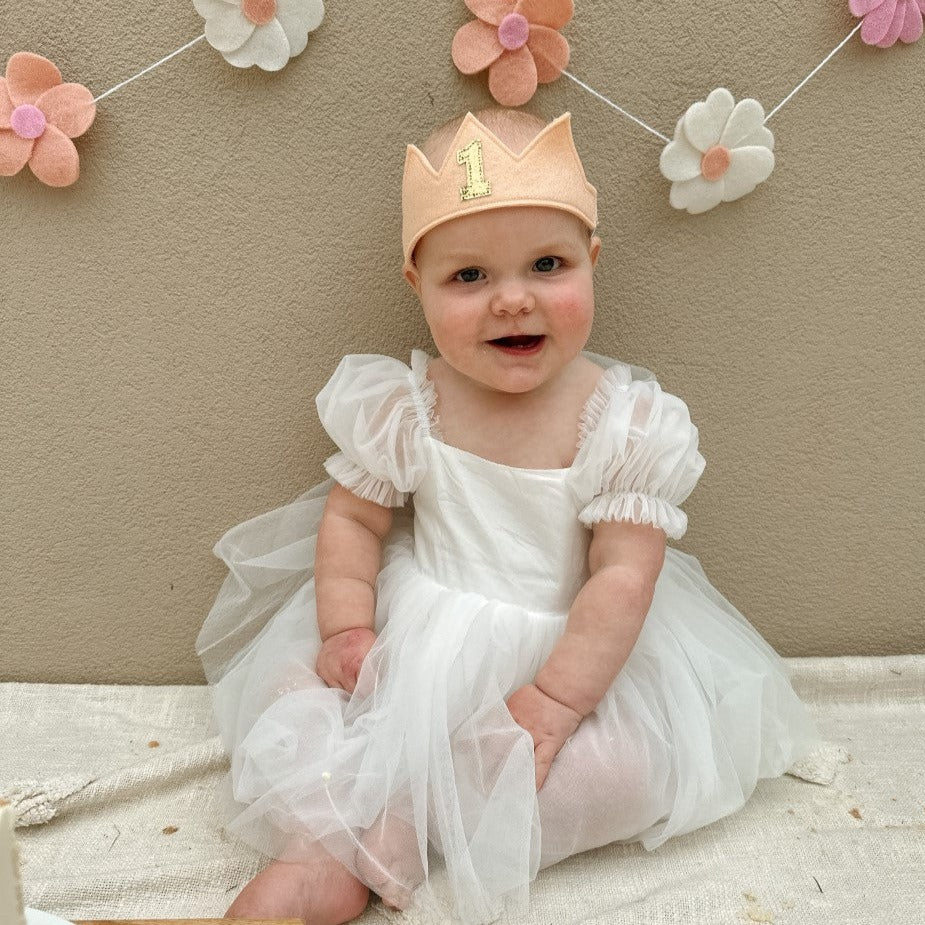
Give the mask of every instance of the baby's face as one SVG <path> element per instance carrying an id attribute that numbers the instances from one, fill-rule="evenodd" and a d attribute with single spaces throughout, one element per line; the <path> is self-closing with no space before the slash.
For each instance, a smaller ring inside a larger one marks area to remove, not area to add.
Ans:
<path id="1" fill-rule="evenodd" d="M 528 392 L 553 379 L 579 354 L 588 340 L 594 315 L 593 270 L 601 244 L 577 217 L 558 209 L 543 207 L 507 207 L 459 217 L 430 230 L 416 246 L 415 265 L 404 273 L 420 297 L 426 319 L 439 352 L 449 365 L 470 379 L 493 390 L 514 393 Z M 528 335 L 522 345 L 502 339 Z"/>

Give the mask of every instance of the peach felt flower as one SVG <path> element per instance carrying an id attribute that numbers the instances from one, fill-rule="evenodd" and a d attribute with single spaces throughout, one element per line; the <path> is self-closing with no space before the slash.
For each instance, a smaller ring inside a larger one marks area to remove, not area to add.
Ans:
<path id="1" fill-rule="evenodd" d="M 206 22 L 205 29 L 206 39 L 233 66 L 244 68 L 255 65 L 267 71 L 277 71 L 284 67 L 290 59 L 303 51 L 307 45 L 308 34 L 316 29 L 324 19 L 324 0 L 194 0 L 194 7 Z"/>
<path id="2" fill-rule="evenodd" d="M 774 167 L 774 135 L 764 126 L 765 116 L 763 108 L 755 99 L 745 99 L 736 104 L 730 90 L 719 88 L 710 93 L 706 100 L 693 103 L 677 123 L 673 140 L 663 149 L 660 159 L 661 172 L 672 184 L 669 199 L 671 206 L 696 214 L 711 209 L 722 201 L 732 201 L 752 191 L 757 184 L 767 179 Z"/>
<path id="3" fill-rule="evenodd" d="M 572 17 L 574 10 L 573 0 L 465 0 L 467 6 L 479 18 L 465 24 L 457 32 L 452 43 L 452 55 L 455 65 L 463 74 L 473 74 L 488 68 L 490 92 L 497 102 L 506 106 L 524 105 L 534 94 L 538 83 L 552 83 L 562 72 L 569 62 L 569 44 L 558 32 Z"/>
<path id="4" fill-rule="evenodd" d="M 882 47 L 890 47 L 898 40 L 908 44 L 917 41 L 923 33 L 923 13 L 925 13 L 925 0 L 850 0 L 849 6 L 851 12 L 855 17 L 862 18 L 861 37 L 866 44 Z"/>
<path id="5" fill-rule="evenodd" d="M 79 156 L 71 139 L 82 135 L 93 122 L 96 109 L 92 95 L 86 87 L 76 83 L 64 83 L 57 67 L 45 57 L 29 52 L 18 52 L 9 59 L 4 78 L 0 77 L 0 176 L 11 176 L 19 172 L 27 163 L 33 173 L 41 182 L 54 187 L 68 186 L 76 181 L 79 175 Z"/>

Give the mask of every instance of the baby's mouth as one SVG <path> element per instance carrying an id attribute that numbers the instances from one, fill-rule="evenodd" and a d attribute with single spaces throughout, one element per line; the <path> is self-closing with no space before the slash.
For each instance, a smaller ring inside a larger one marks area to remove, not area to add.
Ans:
<path id="1" fill-rule="evenodd" d="M 504 337 L 489 341 L 490 344 L 510 349 L 517 349 L 527 351 L 536 348 L 544 339 L 545 335 L 522 335 L 518 336 Z"/>

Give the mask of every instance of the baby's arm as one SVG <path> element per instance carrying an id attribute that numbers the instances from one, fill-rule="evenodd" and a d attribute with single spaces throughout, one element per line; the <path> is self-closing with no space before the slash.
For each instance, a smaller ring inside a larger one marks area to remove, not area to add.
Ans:
<path id="1" fill-rule="evenodd" d="M 363 660 L 375 641 L 375 582 L 381 566 L 382 543 L 392 524 L 392 509 L 361 498 L 335 482 L 329 494 L 319 527 L 315 559 L 315 591 L 318 626 L 323 643 L 316 664 L 316 672 L 329 685 L 353 692 Z"/>
<path id="2" fill-rule="evenodd" d="M 590 577 L 577 595 L 570 610 L 565 630 L 533 681 L 513 694 L 507 704 L 516 721 L 530 732 L 534 739 L 537 787 L 541 787 L 556 754 L 584 716 L 594 709 L 627 659 L 639 635 L 654 594 L 654 586 L 664 560 L 666 536 L 663 530 L 647 524 L 635 524 L 625 520 L 595 523 L 589 554 Z"/>
<path id="3" fill-rule="evenodd" d="M 626 520 L 594 523 L 589 556 L 590 577 L 577 596 L 570 611 L 565 631 L 534 680 L 540 690 L 584 716 L 595 708 L 627 659 L 637 639 L 653 598 L 655 583 L 664 562 L 666 539 L 665 531 L 648 524 L 635 524 Z"/>

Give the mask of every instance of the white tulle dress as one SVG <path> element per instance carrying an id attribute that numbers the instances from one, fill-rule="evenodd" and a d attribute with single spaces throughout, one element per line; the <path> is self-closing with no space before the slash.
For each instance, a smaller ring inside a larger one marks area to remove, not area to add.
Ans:
<path id="1" fill-rule="evenodd" d="M 589 575 L 587 558 L 592 522 L 610 519 L 654 523 L 676 540 L 686 531 L 687 518 L 680 508 L 705 468 L 685 402 L 662 390 L 646 369 L 586 352 L 605 371 L 581 415 L 577 457 L 568 469 L 526 469 L 492 462 L 442 442 L 425 352 L 413 351 L 411 366 L 384 355 L 347 355 L 316 400 L 322 424 L 341 450 L 324 464 L 330 476 L 360 496 L 397 509 L 376 586 L 376 643 L 364 663 L 355 694 L 327 688 L 313 672 L 320 643 L 315 610 L 313 570 L 315 543 L 330 478 L 287 505 L 232 528 L 214 547 L 230 571 L 196 643 L 215 695 L 216 717 L 232 763 L 226 783 L 228 831 L 270 856 L 294 860 L 316 840 L 362 879 L 389 869 L 397 883 L 405 876 L 366 834 L 390 818 L 414 829 L 416 860 L 426 873 L 437 868 L 456 918 L 470 924 L 496 919 L 507 904 L 523 909 L 538 868 L 615 840 L 639 841 L 648 849 L 733 812 L 745 803 L 760 778 L 778 776 L 817 742 L 814 726 L 789 683 L 787 666 L 740 613 L 712 586 L 695 558 L 669 546 L 639 640 L 607 693 L 558 754 L 542 790 L 536 793 L 531 738 L 508 713 L 504 699 L 533 678 L 565 627 L 569 606 Z M 414 896 L 436 901 L 426 879 Z"/>

